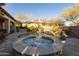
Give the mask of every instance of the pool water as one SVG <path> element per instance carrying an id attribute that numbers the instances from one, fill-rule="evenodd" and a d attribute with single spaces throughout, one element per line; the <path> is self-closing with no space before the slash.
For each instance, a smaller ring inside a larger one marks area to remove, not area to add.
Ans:
<path id="1" fill-rule="evenodd" d="M 50 46 L 53 42 L 52 38 L 50 41 L 50 39 L 40 38 L 41 39 L 33 38 L 27 38 L 22 41 L 26 44 L 26 45 L 34 47 L 39 47 L 37 48 L 41 47 L 44 48 Z"/>

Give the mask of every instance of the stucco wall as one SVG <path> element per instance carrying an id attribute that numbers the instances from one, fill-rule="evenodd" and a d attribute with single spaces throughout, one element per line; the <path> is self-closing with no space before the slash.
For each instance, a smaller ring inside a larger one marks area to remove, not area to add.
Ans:
<path id="1" fill-rule="evenodd" d="M 76 37 L 79 38 L 79 26 L 71 26 L 69 27 L 68 28 L 68 35 L 72 37 Z"/>

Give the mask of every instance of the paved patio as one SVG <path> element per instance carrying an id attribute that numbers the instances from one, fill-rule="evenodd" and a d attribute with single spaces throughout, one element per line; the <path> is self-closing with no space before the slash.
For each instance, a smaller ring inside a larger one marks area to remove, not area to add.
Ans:
<path id="1" fill-rule="evenodd" d="M 21 54 L 19 54 L 12 49 L 12 43 L 16 40 L 18 35 L 24 33 L 22 32 L 17 32 L 19 33 L 14 33 L 6 37 L 5 41 L 2 43 L 0 43 L 0 56 L 19 56 Z M 73 38 L 67 38 L 67 40 L 64 46 L 64 56 L 79 56 L 79 39 Z"/>
<path id="2" fill-rule="evenodd" d="M 70 37 L 72 38 L 67 38 L 66 42 L 64 46 L 64 55 L 67 56 L 79 56 L 79 39 L 78 38 L 74 38 Z"/>
<path id="3" fill-rule="evenodd" d="M 12 55 L 10 56 L 14 55 L 12 56 L 17 55 L 19 55 L 15 53 L 17 52 L 14 52 L 12 48 L 12 44 L 17 38 L 17 36 L 21 33 L 14 33 L 6 37 L 6 39 L 3 39 L 6 41 L 2 41 L 4 42 L 0 44 L 0 56 L 7 56 L 5 55 L 9 56 Z"/>

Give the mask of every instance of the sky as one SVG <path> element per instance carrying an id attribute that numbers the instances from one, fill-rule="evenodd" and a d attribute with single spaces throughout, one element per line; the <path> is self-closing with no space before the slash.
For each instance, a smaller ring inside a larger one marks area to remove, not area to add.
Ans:
<path id="1" fill-rule="evenodd" d="M 54 18 L 62 16 L 60 15 L 63 10 L 67 8 L 71 7 L 75 4 L 69 3 L 6 3 L 6 5 L 4 7 L 15 19 L 17 14 L 22 14 L 30 16 L 33 18 L 38 18 L 49 19 Z"/>

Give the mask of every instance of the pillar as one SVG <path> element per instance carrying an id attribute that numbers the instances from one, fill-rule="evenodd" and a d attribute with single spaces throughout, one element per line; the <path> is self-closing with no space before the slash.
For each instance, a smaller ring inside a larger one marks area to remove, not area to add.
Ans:
<path id="1" fill-rule="evenodd" d="M 14 34 L 16 31 L 16 26 L 14 22 L 13 24 L 13 28 Z"/>
<path id="2" fill-rule="evenodd" d="M 16 31 L 16 27 L 15 23 L 13 27 L 14 31 L 15 33 Z"/>
<path id="3" fill-rule="evenodd" d="M 10 32 L 10 20 L 8 19 L 9 20 L 5 20 L 5 28 L 8 35 Z"/>
<path id="4" fill-rule="evenodd" d="M 8 25 L 7 29 L 8 27 L 8 31 L 7 31 L 9 35 L 10 31 L 10 20 L 9 18 L 7 25 Z"/>

